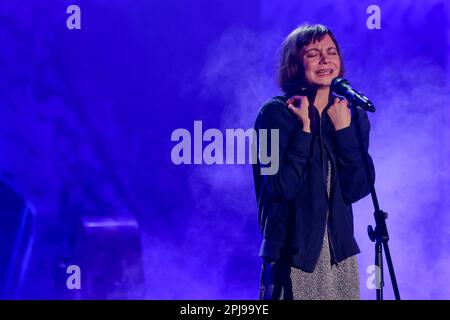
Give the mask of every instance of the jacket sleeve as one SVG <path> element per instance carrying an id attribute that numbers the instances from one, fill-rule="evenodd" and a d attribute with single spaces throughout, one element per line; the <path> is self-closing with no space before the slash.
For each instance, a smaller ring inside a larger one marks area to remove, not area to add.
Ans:
<path id="1" fill-rule="evenodd" d="M 337 161 L 338 178 L 340 185 L 344 201 L 348 204 L 356 202 L 370 193 L 370 185 L 374 183 L 375 179 L 375 172 L 372 159 L 369 154 L 369 164 L 371 176 L 371 181 L 368 180 L 363 157 L 359 144 L 356 124 L 354 115 L 350 126 L 335 132 L 335 146 Z M 358 107 L 357 109 L 359 122 L 365 147 L 365 152 L 368 152 L 369 142 L 370 123 L 365 110 Z"/>
<path id="2" fill-rule="evenodd" d="M 261 175 L 264 185 L 272 198 L 277 201 L 282 201 L 289 200 L 295 197 L 299 190 L 305 178 L 305 174 L 308 165 L 312 135 L 303 131 L 300 122 L 294 124 L 287 111 L 282 109 L 287 107 L 281 103 L 271 103 L 271 105 L 262 108 L 255 123 L 255 129 L 258 139 L 258 155 L 259 157 L 261 144 L 266 142 L 261 140 L 260 129 L 267 129 L 267 142 L 269 153 L 272 154 L 273 144 L 278 141 L 271 141 L 271 130 L 277 129 L 279 137 L 278 142 L 278 154 L 279 164 L 277 170 L 273 174 L 267 175 Z M 267 166 L 258 161 L 260 169 Z"/>

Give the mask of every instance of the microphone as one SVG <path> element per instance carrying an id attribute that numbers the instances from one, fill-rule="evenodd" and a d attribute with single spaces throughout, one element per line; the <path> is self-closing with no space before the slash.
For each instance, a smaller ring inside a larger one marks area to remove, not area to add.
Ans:
<path id="1" fill-rule="evenodd" d="M 332 92 L 340 96 L 344 97 L 348 100 L 350 104 L 361 107 L 367 111 L 375 112 L 375 107 L 373 103 L 365 96 L 361 93 L 352 88 L 349 82 L 345 79 L 341 77 L 337 77 L 332 80 L 331 87 Z"/>

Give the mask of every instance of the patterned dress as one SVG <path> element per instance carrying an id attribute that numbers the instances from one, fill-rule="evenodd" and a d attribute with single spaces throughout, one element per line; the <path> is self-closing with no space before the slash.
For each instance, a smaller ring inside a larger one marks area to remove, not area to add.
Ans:
<path id="1" fill-rule="evenodd" d="M 313 273 L 308 273 L 296 268 L 291 267 L 291 275 L 293 296 L 293 300 L 360 300 L 359 275 L 357 261 L 355 256 L 350 257 L 336 265 L 331 265 L 331 260 L 328 236 L 328 232 L 325 232 L 321 253 L 315 269 Z M 331 182 L 331 165 L 329 160 L 328 162 L 327 185 L 327 191 L 328 197 L 330 196 Z"/>

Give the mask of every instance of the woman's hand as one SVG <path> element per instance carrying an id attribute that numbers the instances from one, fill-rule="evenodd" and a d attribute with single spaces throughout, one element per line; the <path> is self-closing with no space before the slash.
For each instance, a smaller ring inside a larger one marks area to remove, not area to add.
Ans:
<path id="1" fill-rule="evenodd" d="M 340 99 L 336 97 L 332 106 L 331 105 L 327 112 L 333 124 L 336 131 L 342 129 L 349 127 L 351 123 L 351 111 L 349 107 L 348 108 L 348 103 L 346 99 Z"/>
<path id="2" fill-rule="evenodd" d="M 305 96 L 300 96 L 296 95 L 287 100 L 288 107 L 297 117 L 302 123 L 303 125 L 303 131 L 308 132 L 306 133 L 311 133 L 310 122 L 309 113 L 308 115 L 309 102 L 307 97 Z"/>

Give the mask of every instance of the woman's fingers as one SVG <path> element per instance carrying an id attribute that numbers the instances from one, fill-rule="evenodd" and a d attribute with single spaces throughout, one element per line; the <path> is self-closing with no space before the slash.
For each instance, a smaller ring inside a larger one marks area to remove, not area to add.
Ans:
<path id="1" fill-rule="evenodd" d="M 295 106 L 299 104 L 299 102 L 301 102 L 303 98 L 306 98 L 303 96 L 302 96 L 297 95 L 293 96 L 286 101 L 287 105 L 292 104 Z"/>
<path id="2" fill-rule="evenodd" d="M 334 99 L 333 106 L 340 106 L 342 105 L 348 107 L 348 101 L 346 99 L 342 98 L 342 99 L 338 97 L 335 97 Z"/>
<path id="3" fill-rule="evenodd" d="M 348 101 L 345 99 L 340 99 L 336 97 L 334 100 L 333 105 L 327 110 L 327 114 L 328 114 L 336 130 L 340 130 L 341 129 L 349 126 L 351 122 L 351 112 L 348 106 Z"/>
<path id="4" fill-rule="evenodd" d="M 341 100 L 337 97 L 335 97 L 334 100 L 333 105 L 337 105 L 340 101 Z"/>

